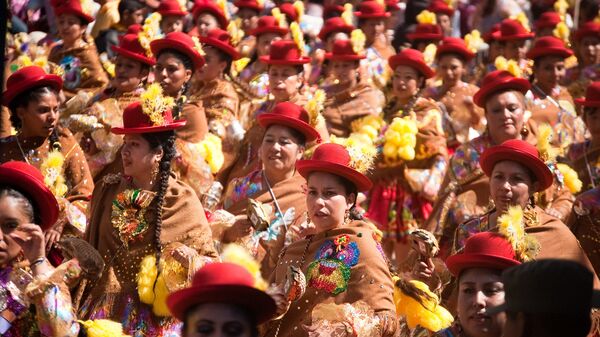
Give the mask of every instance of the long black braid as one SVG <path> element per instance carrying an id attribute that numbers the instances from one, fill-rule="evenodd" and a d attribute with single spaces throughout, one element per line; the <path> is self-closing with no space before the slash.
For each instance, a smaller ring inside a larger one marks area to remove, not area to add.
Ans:
<path id="1" fill-rule="evenodd" d="M 164 200 L 167 191 L 169 178 L 171 171 L 171 160 L 176 156 L 175 143 L 175 134 L 172 130 L 166 132 L 141 134 L 149 143 L 151 148 L 156 149 L 161 148 L 163 151 L 163 155 L 159 163 L 158 180 L 157 178 L 158 191 L 156 197 L 157 202 L 156 211 L 156 215 L 155 234 L 154 239 L 157 250 L 157 256 L 156 260 L 158 265 L 162 250 L 162 244 L 160 239 L 162 228 L 162 215 Z"/>
<path id="2" fill-rule="evenodd" d="M 192 71 L 192 78 L 195 71 L 193 60 L 190 57 L 174 49 L 165 49 L 160 51 L 156 57 L 157 59 L 164 54 L 171 54 L 180 61 L 183 65 L 185 69 Z M 173 119 L 179 119 L 181 114 L 183 110 L 183 106 L 186 100 L 189 90 L 189 82 L 191 81 L 186 81 L 182 87 L 180 91 L 180 95 L 176 102 L 176 106 L 172 109 Z"/>

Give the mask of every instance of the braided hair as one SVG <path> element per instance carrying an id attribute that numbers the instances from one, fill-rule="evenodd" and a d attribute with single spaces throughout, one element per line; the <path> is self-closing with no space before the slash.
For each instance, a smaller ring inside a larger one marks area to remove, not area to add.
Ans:
<path id="1" fill-rule="evenodd" d="M 191 58 L 187 55 L 177 50 L 168 48 L 162 50 L 156 55 L 156 59 L 158 59 L 164 54 L 171 54 L 181 62 L 186 70 L 192 70 L 192 76 L 195 71 L 194 64 Z M 172 110 L 174 120 L 179 118 L 183 110 L 183 105 L 185 102 L 185 97 L 189 91 L 189 82 L 191 81 L 186 81 L 182 87 L 180 91 L 180 95 L 176 102 L 176 106 Z"/>
<path id="2" fill-rule="evenodd" d="M 169 177 L 171 172 L 171 162 L 176 153 L 175 145 L 175 133 L 172 131 L 165 131 L 167 132 L 151 133 L 147 133 L 141 134 L 144 139 L 149 142 L 151 149 L 156 150 L 160 148 L 163 152 L 163 155 L 159 163 L 158 180 L 158 191 L 156 196 L 157 204 L 157 209 L 154 240 L 157 250 L 157 263 L 159 262 L 162 249 L 162 245 L 160 239 L 162 227 L 162 215 L 164 200 L 167 190 Z"/>

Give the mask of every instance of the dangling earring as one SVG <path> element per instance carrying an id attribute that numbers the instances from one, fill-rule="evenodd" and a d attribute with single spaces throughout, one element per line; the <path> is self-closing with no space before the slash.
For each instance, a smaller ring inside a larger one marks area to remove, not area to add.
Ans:
<path id="1" fill-rule="evenodd" d="M 526 124 L 524 124 L 520 132 L 521 135 L 523 139 L 527 137 L 529 133 L 529 131 Z"/>
<path id="2" fill-rule="evenodd" d="M 525 225 L 527 227 L 537 226 L 539 223 L 538 215 L 535 209 L 536 202 L 536 198 L 535 193 L 534 195 L 530 197 L 528 205 L 525 208 L 523 212 L 523 216 Z"/>
<path id="3" fill-rule="evenodd" d="M 343 224 L 346 225 L 350 223 L 350 212 L 351 211 L 347 210 L 345 211 L 344 220 Z"/>
<path id="4" fill-rule="evenodd" d="M 156 180 L 157 177 L 159 172 L 159 162 L 157 161 L 155 161 L 152 168 L 151 174 L 151 178 L 150 185 L 153 185 Z"/>
<path id="5" fill-rule="evenodd" d="M 495 204 L 494 200 L 493 200 L 490 195 L 487 208 L 488 211 L 490 211 L 496 208 Z"/>

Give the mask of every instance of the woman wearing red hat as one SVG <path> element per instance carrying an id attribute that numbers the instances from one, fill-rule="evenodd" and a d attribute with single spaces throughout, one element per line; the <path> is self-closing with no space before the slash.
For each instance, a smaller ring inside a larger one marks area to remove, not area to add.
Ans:
<path id="1" fill-rule="evenodd" d="M 503 56 L 508 60 L 512 60 L 517 61 L 524 73 L 531 74 L 530 65 L 526 57 L 528 48 L 529 48 L 528 41 L 532 39 L 535 35 L 528 30 L 521 22 L 515 19 L 506 19 L 501 22 L 499 33 L 497 39 L 502 42 L 502 48 Z"/>
<path id="2" fill-rule="evenodd" d="M 58 35 L 63 42 L 52 48 L 48 57 L 49 61 L 60 65 L 64 72 L 63 79 L 63 85 L 64 93 L 67 99 L 73 97 L 80 90 L 95 94 L 108 84 L 108 78 L 102 67 L 93 39 L 85 37 L 86 26 L 95 19 L 91 16 L 90 1 L 70 0 L 54 0 L 52 4 L 57 20 Z"/>
<path id="3" fill-rule="evenodd" d="M 260 168 L 260 159 L 257 154 L 264 135 L 264 130 L 254 121 L 260 114 L 270 112 L 276 104 L 287 101 L 302 106 L 307 103 L 308 99 L 302 90 L 304 79 L 304 65 L 310 62 L 310 58 L 303 56 L 296 43 L 290 40 L 280 40 L 272 43 L 269 55 L 260 57 L 260 61 L 268 65 L 269 89 L 272 99 L 265 102 L 253 113 L 250 125 L 242 141 L 238 156 L 232 167 L 221 172 L 221 181 L 227 183 L 235 178 L 242 177 Z M 323 140 L 328 140 L 328 134 L 324 123 L 320 123 L 317 128 Z"/>
<path id="4" fill-rule="evenodd" d="M 582 183 L 582 192 L 600 186 L 600 151 L 600 109 L 600 82 L 594 82 L 587 88 L 586 97 L 575 100 L 577 104 L 581 106 L 581 118 L 584 122 L 587 130 L 590 136 L 590 139 L 571 145 L 568 151 L 567 156 L 573 169 L 577 172 L 578 176 Z"/>
<path id="5" fill-rule="evenodd" d="M 505 315 L 499 314 L 491 315 L 486 313 L 486 309 L 502 304 L 504 300 L 504 290 L 501 275 L 504 270 L 521 263 L 515 252 L 511 243 L 505 236 L 496 233 L 485 232 L 474 235 L 466 240 L 464 249 L 456 254 L 449 257 L 446 261 L 447 268 L 456 279 L 457 289 L 457 315 L 454 325 L 435 334 L 434 337 L 502 337 Z"/>
<path id="6" fill-rule="evenodd" d="M 514 77 L 511 73 L 504 71 L 495 71 L 488 74 L 482 81 L 480 89 L 473 97 L 475 104 L 484 109 L 488 127 L 482 135 L 458 147 L 449 162 L 448 170 L 440 188 L 441 192 L 437 199 L 432 213 L 425 227 L 440 236 L 441 257 L 445 258 L 451 253 L 457 226 L 470 218 L 484 213 L 490 208 L 490 194 L 489 181 L 485 176 L 479 161 L 484 150 L 509 140 L 522 139 L 534 144 L 538 142 L 530 130 L 535 130 L 535 124 L 530 120 L 525 119 L 526 108 L 524 95 L 530 89 L 530 83 L 525 79 Z M 539 194 L 538 206 L 546 211 L 563 219 L 567 217 L 572 205 L 572 196 L 568 190 L 559 184 L 558 178 L 553 187 Z"/>
<path id="7" fill-rule="evenodd" d="M 494 25 L 500 23 L 501 21 L 510 17 L 514 17 L 523 11 L 519 5 L 515 0 L 486 0 L 477 3 L 475 12 L 471 17 L 470 21 L 473 28 L 483 33 L 489 32 Z"/>
<path id="8" fill-rule="evenodd" d="M 282 287 L 285 298 L 289 303 L 287 310 L 280 319 L 272 322 L 269 326 L 265 336 L 309 336 L 301 326 L 316 305 L 322 303 L 334 302 L 338 304 L 351 303 L 362 300 L 373 309 L 380 322 L 380 336 L 393 336 L 398 328 L 392 296 L 393 285 L 388 267 L 371 226 L 362 219 L 355 206 L 358 192 L 368 190 L 372 184 L 363 172 L 369 168 L 371 155 L 355 148 L 346 149 L 343 145 L 328 143 L 317 146 L 310 160 L 301 160 L 296 165 L 301 175 L 307 179 L 307 189 L 306 202 L 312 229 L 311 234 L 300 240 L 292 243 L 281 252 L 272 280 L 277 286 Z"/>
<path id="9" fill-rule="evenodd" d="M 242 20 L 240 27 L 243 31 L 245 36 L 240 43 L 238 47 L 243 56 L 250 57 L 255 52 L 256 44 L 256 37 L 250 34 L 252 31 L 258 27 L 258 23 L 261 17 L 260 15 L 264 9 L 264 0 L 238 0 L 233 3 L 238 8 L 237 17 Z"/>
<path id="10" fill-rule="evenodd" d="M 362 1 L 358 7 L 358 11 L 354 13 L 358 20 L 358 27 L 364 32 L 366 39 L 365 47 L 366 51 L 365 53 L 369 71 L 369 76 L 378 88 L 382 88 L 386 86 L 387 82 L 386 74 L 387 60 L 396 53 L 386 35 L 386 20 L 390 17 L 390 13 L 386 11 L 385 6 L 374 0 Z"/>
<path id="11" fill-rule="evenodd" d="M 545 12 L 541 14 L 539 18 L 535 22 L 535 31 L 536 37 L 554 36 L 553 31 L 556 27 L 558 23 L 562 22 L 562 20 L 559 13 L 552 11 L 548 11 L 550 12 Z"/>
<path id="12" fill-rule="evenodd" d="M 411 43 L 412 48 L 424 52 L 427 46 L 431 44 L 436 45 L 444 38 L 444 35 L 441 26 L 434 20 L 430 20 L 429 16 L 424 16 L 423 17 L 421 13 L 419 17 L 420 21 L 416 26 L 415 29 L 412 33 L 405 34 Z"/>
<path id="13" fill-rule="evenodd" d="M 265 131 L 258 153 L 262 164 L 262 168 L 247 175 L 230 181 L 221 205 L 225 210 L 237 216 L 238 220 L 234 227 L 225 231 L 222 242 L 240 242 L 255 255 L 262 265 L 261 272 L 266 277 L 270 275 L 274 268 L 281 249 L 297 237 L 301 224 L 306 220 L 305 179 L 296 171 L 295 163 L 302 158 L 307 142 L 312 142 L 321 137 L 312 125 L 308 112 L 298 105 L 288 102 L 283 102 L 276 105 L 272 111 L 258 116 L 258 122 Z M 255 207 L 249 202 L 249 198 L 261 202 L 262 208 L 268 211 L 260 222 L 255 222 L 247 217 L 250 208 Z"/>
<path id="14" fill-rule="evenodd" d="M 446 168 L 447 145 L 442 127 L 442 115 L 434 101 L 421 97 L 426 80 L 434 75 L 433 70 L 424 62 L 422 53 L 413 49 L 406 49 L 389 59 L 388 63 L 393 70 L 392 88 L 392 98 L 384 110 L 385 121 L 390 124 L 408 120 L 410 132 L 403 128 L 392 129 L 388 134 L 389 141 L 378 161 L 376 170 L 372 174 L 376 186 L 371 190 L 367 216 L 378 224 L 384 232 L 384 246 L 389 257 L 395 249 L 398 263 L 405 259 L 407 250 L 406 236 L 411 228 L 419 228 L 428 217 L 431 210 L 431 203 L 435 199 Z M 400 145 L 397 139 L 407 137 L 416 139 L 402 148 L 410 148 L 408 154 L 389 149 Z M 391 137 L 394 131 L 398 136 Z"/>
<path id="15" fill-rule="evenodd" d="M 168 293 L 186 284 L 175 285 L 172 281 L 181 277 L 185 280 L 189 270 L 193 271 L 198 265 L 216 256 L 211 233 L 202 205 L 193 189 L 171 175 L 171 163 L 175 155 L 175 131 L 186 124 L 186 120 L 174 120 L 170 107 L 169 98 L 154 94 L 142 97 L 142 102 L 133 103 L 124 110 L 122 127 L 112 127 L 112 132 L 124 135 L 124 144 L 121 151 L 123 171 L 118 174 L 105 175 L 94 191 L 86 239 L 102 256 L 107 263 L 100 280 L 87 284 L 81 291 L 82 295 L 79 316 L 85 319 L 112 319 L 123 323 L 126 334 L 140 334 L 148 336 L 171 336 L 179 332 L 180 324 L 169 315 L 165 302 Z"/>
<path id="16" fill-rule="evenodd" d="M 84 154 L 71 132 L 58 123 L 58 94 L 62 86 L 62 80 L 59 76 L 46 74 L 42 68 L 35 66 L 23 67 L 11 75 L 7 81 L 7 90 L 2 94 L 3 104 L 9 108 L 13 127 L 18 131 L 16 135 L 0 139 L 0 163 L 12 161 L 24 161 L 40 169 L 47 183 L 55 195 L 61 202 L 61 219 L 45 232 L 48 247 L 57 242 L 65 229 L 67 233 L 82 235 L 85 230 L 85 210 L 94 185 Z"/>
<path id="17" fill-rule="evenodd" d="M 530 259 L 558 258 L 577 262 L 586 267 L 593 272 L 593 268 L 588 258 L 573 234 L 562 221 L 548 214 L 535 204 L 534 194 L 547 189 L 553 184 L 554 176 L 546 164 L 540 159 L 538 151 L 534 146 L 523 140 L 513 139 L 489 148 L 480 157 L 481 168 L 490 179 L 490 197 L 494 206 L 489 212 L 461 224 L 456 230 L 454 246 L 454 251 L 460 251 L 464 245 L 466 239 L 476 233 L 488 231 L 502 231 L 503 225 L 519 226 L 515 229 L 524 228 L 525 235 L 529 235 L 538 242 L 534 244 L 528 244 L 523 253 Z M 595 286 L 599 284 L 597 276 L 595 278 Z M 508 220 L 501 217 L 508 214 Z M 519 222 L 514 224 L 516 218 L 520 218 Z M 516 206 L 518 210 L 512 208 Z"/>
<path id="18" fill-rule="evenodd" d="M 446 37 L 437 49 L 436 54 L 437 72 L 442 81 L 440 86 L 428 88 L 424 95 L 433 99 L 446 110 L 448 121 L 445 131 L 449 149 L 454 149 L 461 144 L 470 140 L 470 133 L 481 133 L 485 127 L 483 109 L 475 105 L 472 98 L 479 88 L 475 85 L 462 81 L 467 71 L 467 66 L 475 56 L 462 39 Z"/>
<path id="19" fill-rule="evenodd" d="M 584 96 L 587 87 L 591 82 L 600 80 L 600 23 L 596 22 L 588 22 L 580 26 L 574 35 L 574 45 L 573 49 L 578 61 L 576 66 L 568 70 L 565 82 L 568 87 L 569 91 L 574 98 L 580 98 Z"/>
<path id="20" fill-rule="evenodd" d="M 431 12 L 435 13 L 436 17 L 436 21 L 442 30 L 444 36 L 448 37 L 453 35 L 452 28 L 452 20 L 455 10 L 455 9 L 451 7 L 443 0 L 433 0 L 427 9 Z"/>
<path id="21" fill-rule="evenodd" d="M 160 26 L 161 32 L 165 35 L 172 32 L 184 32 L 185 18 L 188 14 L 186 7 L 181 5 L 180 1 L 176 0 L 163 0 L 156 11 L 161 15 L 161 19 Z"/>
<path id="22" fill-rule="evenodd" d="M 585 133 L 582 122 L 577 118 L 572 98 L 567 89 L 560 85 L 566 73 L 565 59 L 574 54 L 571 50 L 565 47 L 563 41 L 553 36 L 546 36 L 536 40 L 534 46 L 527 53 L 527 58 L 533 60 L 533 73 L 531 77 L 531 95 L 527 94 L 528 102 L 528 107 L 531 112 L 531 117 L 538 125 L 547 124 L 553 128 L 555 135 L 553 143 L 565 150 L 571 143 L 582 141 Z"/>
<path id="23" fill-rule="evenodd" d="M 380 90 L 376 89 L 366 80 L 360 76 L 360 62 L 365 58 L 363 46 L 358 45 L 358 42 L 349 40 L 339 40 L 334 42 L 332 51 L 325 55 L 330 73 L 327 83 L 322 84 L 327 95 L 323 112 L 329 133 L 339 137 L 348 137 L 352 131 L 351 126 L 353 121 L 370 115 L 378 116 L 384 106 L 385 98 Z"/>
<path id="24" fill-rule="evenodd" d="M 218 28 L 226 31 L 229 21 L 227 14 L 226 2 L 222 1 L 214 2 L 210 0 L 195 0 L 192 10 L 195 26 L 189 33 L 192 36 L 205 36 L 210 30 Z"/>

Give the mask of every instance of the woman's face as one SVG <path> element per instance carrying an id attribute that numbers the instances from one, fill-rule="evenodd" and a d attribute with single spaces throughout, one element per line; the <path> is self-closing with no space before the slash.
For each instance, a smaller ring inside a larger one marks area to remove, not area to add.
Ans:
<path id="1" fill-rule="evenodd" d="M 208 32 L 214 29 L 219 28 L 219 23 L 216 17 L 209 13 L 204 12 L 206 13 L 201 13 L 198 17 L 196 21 L 196 26 L 197 24 L 198 31 L 201 36 L 207 36 Z"/>
<path id="2" fill-rule="evenodd" d="M 205 46 L 204 50 L 205 52 L 204 59 L 205 57 L 205 64 L 198 72 L 198 79 L 205 82 L 208 82 L 220 77 L 227 65 L 227 62 L 221 60 L 220 52 L 216 48 L 209 46 Z"/>
<path id="3" fill-rule="evenodd" d="M 274 96 L 277 101 L 287 101 L 296 94 L 297 94 L 302 84 L 302 79 L 295 66 L 277 65 L 271 65 L 268 70 L 269 84 L 270 93 Z"/>
<path id="4" fill-rule="evenodd" d="M 509 41 L 506 41 L 503 48 L 504 57 L 509 60 L 513 60 L 518 61 L 522 59 L 526 59 L 526 55 L 528 47 L 527 48 L 528 44 L 527 40 L 513 40 Z"/>
<path id="5" fill-rule="evenodd" d="M 346 196 L 346 191 L 343 185 L 340 181 L 340 178 L 332 174 L 323 172 L 313 172 L 308 178 L 307 183 L 308 187 L 307 196 L 307 210 L 311 221 L 319 232 L 341 226 L 344 222 L 346 212 L 350 210 L 356 199 L 354 193 Z"/>
<path id="6" fill-rule="evenodd" d="M 519 206 L 524 209 L 527 205 L 531 197 L 537 189 L 538 183 L 533 181 L 528 169 L 519 163 L 513 161 L 507 160 L 498 162 L 494 167 L 490 179 L 490 195 L 495 204 L 498 214 L 502 214 L 506 212 L 510 206 Z"/>
<path id="7" fill-rule="evenodd" d="M 464 65 L 462 60 L 458 57 L 454 55 L 450 54 L 445 54 L 439 59 L 438 64 L 437 73 L 442 76 L 443 83 L 453 85 L 457 83 L 461 80 L 464 73 Z"/>
<path id="8" fill-rule="evenodd" d="M 22 201 L 11 196 L 0 197 L 0 268 L 8 265 L 18 256 L 21 251 L 21 247 L 10 236 L 15 234 L 16 228 L 23 224 L 31 223 L 32 221 L 23 209 Z"/>
<path id="9" fill-rule="evenodd" d="M 452 32 L 452 22 L 449 16 L 445 14 L 437 14 L 436 16 L 438 25 L 440 26 L 445 36 L 449 36 Z"/>
<path id="10" fill-rule="evenodd" d="M 584 107 L 584 121 L 593 139 L 600 140 L 600 108 L 590 107 Z"/>
<path id="11" fill-rule="evenodd" d="M 357 77 L 357 73 L 359 65 L 358 61 L 332 61 L 330 67 L 331 73 L 333 77 L 343 84 L 355 81 Z"/>
<path id="12" fill-rule="evenodd" d="M 304 147 L 300 145 L 295 137 L 289 128 L 281 125 L 272 125 L 267 129 L 259 150 L 259 155 L 266 171 L 273 171 L 283 173 L 294 172 L 296 161 L 301 159 Z"/>
<path id="13" fill-rule="evenodd" d="M 258 19 L 259 19 L 258 14 L 255 10 L 248 8 L 241 8 L 238 12 L 238 16 L 241 20 L 241 29 L 246 33 L 247 33 L 257 27 Z"/>
<path id="14" fill-rule="evenodd" d="M 579 46 L 579 54 L 581 55 L 584 66 L 595 64 L 600 62 L 600 37 L 594 36 L 586 36 L 581 39 Z"/>
<path id="15" fill-rule="evenodd" d="M 167 52 L 161 54 L 157 60 L 155 68 L 155 77 L 157 82 L 159 82 L 166 95 L 173 97 L 176 97 L 185 83 L 190 80 L 192 73 L 192 69 L 186 69 L 183 63 L 173 54 Z"/>
<path id="16" fill-rule="evenodd" d="M 133 92 L 145 79 L 146 81 L 149 72 L 142 64 L 142 63 L 126 57 L 118 55 L 115 61 L 115 78 L 113 79 L 112 86 L 120 92 Z"/>
<path id="17" fill-rule="evenodd" d="M 145 181 L 149 180 L 150 176 L 157 166 L 161 158 L 163 153 L 162 149 L 151 149 L 149 142 L 139 134 L 128 134 L 124 136 L 123 145 L 121 152 L 124 174 L 131 177 L 139 181 Z"/>
<path id="18" fill-rule="evenodd" d="M 59 102 L 56 94 L 52 93 L 47 93 L 40 96 L 39 100 L 31 100 L 26 106 L 18 107 L 16 110 L 17 115 L 22 122 L 21 133 L 26 137 L 41 137 L 46 138 L 50 136 L 56 127 L 59 119 Z"/>
<path id="19" fill-rule="evenodd" d="M 71 45 L 77 41 L 77 39 L 82 38 L 84 31 L 85 33 L 86 26 L 82 24 L 81 18 L 71 14 L 63 14 L 57 17 L 57 26 L 58 34 L 63 41 L 67 45 Z"/>
<path id="20" fill-rule="evenodd" d="M 252 327 L 250 321 L 245 313 L 239 308 L 231 304 L 219 303 L 206 303 L 196 307 L 186 314 L 185 330 L 182 335 L 185 337 L 251 337 L 254 327 Z"/>
<path id="21" fill-rule="evenodd" d="M 493 63 L 498 56 L 503 55 L 503 45 L 499 41 L 493 40 L 492 40 L 489 45 L 488 57 L 488 61 Z"/>
<path id="22" fill-rule="evenodd" d="M 417 93 L 423 82 L 423 79 L 419 75 L 417 71 L 411 67 L 402 65 L 395 68 L 392 81 L 394 95 L 400 99 L 404 100 L 408 100 Z"/>
<path id="23" fill-rule="evenodd" d="M 536 81 L 540 87 L 546 90 L 550 90 L 555 87 L 559 85 L 566 73 L 565 62 L 563 57 L 555 56 L 547 56 L 539 59 L 534 66 L 533 70 Z"/>
<path id="24" fill-rule="evenodd" d="M 184 17 L 171 15 L 169 16 L 164 16 L 162 17 L 160 27 L 161 25 L 161 30 L 165 35 L 172 32 L 183 32 L 184 23 L 183 18 Z"/>
<path id="25" fill-rule="evenodd" d="M 500 313 L 495 315 L 489 315 L 485 314 L 485 310 L 504 303 L 504 289 L 499 272 L 493 270 L 481 268 L 472 268 L 464 271 L 459 278 L 457 310 L 459 319 L 466 336 L 473 337 L 498 337 L 502 336 L 502 329 L 506 318 L 504 313 Z"/>
<path id="26" fill-rule="evenodd" d="M 385 20 L 380 18 L 374 19 L 367 19 L 361 22 L 360 27 L 364 33 L 368 44 L 373 42 L 377 36 L 379 36 L 385 33 Z"/>
<path id="27" fill-rule="evenodd" d="M 519 139 L 524 123 L 524 115 L 525 111 L 524 104 L 524 99 L 521 93 L 513 91 L 509 91 L 498 94 L 495 94 L 488 97 L 485 103 L 485 113 L 488 125 L 489 132 L 492 139 L 495 144 L 500 144 L 505 141 L 511 139 Z"/>
<path id="28" fill-rule="evenodd" d="M 273 42 L 282 40 L 282 37 L 280 35 L 273 33 L 265 33 L 260 35 L 259 35 L 257 39 L 257 50 L 258 56 L 262 56 L 269 55 L 271 43 Z"/>

